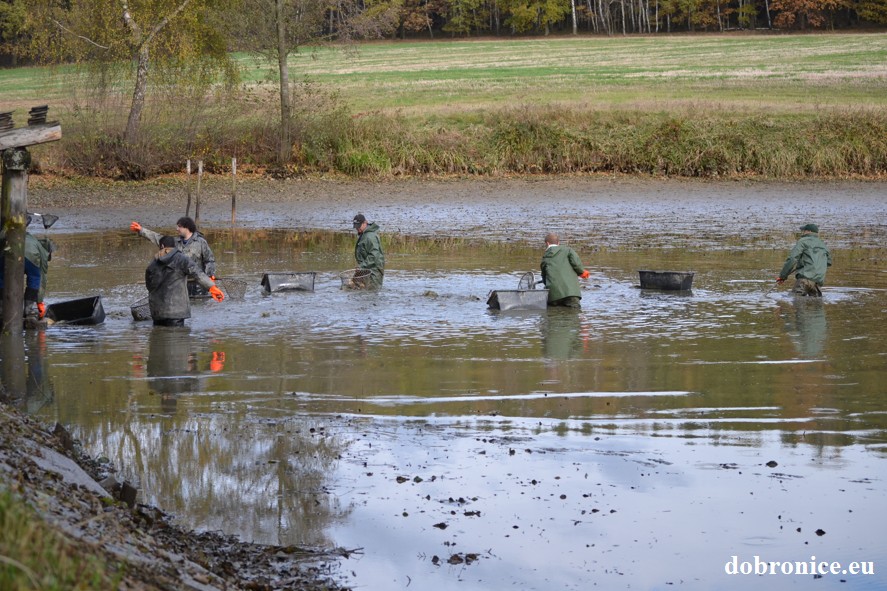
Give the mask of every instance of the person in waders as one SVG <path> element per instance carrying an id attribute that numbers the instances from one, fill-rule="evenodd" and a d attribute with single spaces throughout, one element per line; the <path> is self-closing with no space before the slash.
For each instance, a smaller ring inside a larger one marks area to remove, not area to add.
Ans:
<path id="1" fill-rule="evenodd" d="M 213 252 L 205 238 L 197 229 L 195 222 L 189 217 L 182 217 L 177 222 L 176 246 L 192 260 L 196 263 L 201 271 L 215 281 L 216 269 L 216 264 Z M 159 247 L 159 241 L 162 235 L 147 228 L 142 227 L 138 222 L 134 221 L 130 224 L 130 229 Z M 188 281 L 188 292 L 191 297 L 202 297 L 207 295 L 207 291 L 203 289 L 199 282 L 193 279 Z"/>
<path id="2" fill-rule="evenodd" d="M 824 283 L 827 270 L 832 264 L 832 260 L 830 252 L 823 241 L 819 237 L 819 227 L 815 224 L 809 223 L 800 227 L 802 234 L 790 253 L 777 279 L 777 284 L 782 285 L 791 273 L 794 272 L 796 281 L 792 291 L 795 295 L 818 297 L 822 296 L 821 288 Z"/>
<path id="3" fill-rule="evenodd" d="M 51 241 L 47 238 L 38 238 L 26 231 L 24 250 L 24 262 L 26 279 L 24 297 L 24 323 L 26 327 L 33 328 L 44 318 L 46 309 L 44 304 L 48 267 L 54 247 Z M 5 257 L 0 255 L 0 294 L 4 287 Z M 29 213 L 26 219 L 26 226 L 30 225 L 33 218 Z M 4 237 L 4 233 L 0 232 L 0 238 Z M 2 305 L 2 298 L 0 298 L 0 305 Z"/>
<path id="4" fill-rule="evenodd" d="M 355 246 L 355 257 L 358 268 L 371 271 L 369 277 L 354 280 L 355 286 L 367 289 L 379 289 L 383 284 L 385 259 L 379 234 L 379 227 L 375 222 L 369 223 L 363 214 L 358 213 L 353 219 L 353 228 L 358 232 L 358 239 Z"/>
<path id="5" fill-rule="evenodd" d="M 176 239 L 171 236 L 162 236 L 159 240 L 160 250 L 155 254 L 154 259 L 147 268 L 145 274 L 146 286 L 149 292 L 149 309 L 155 326 L 184 326 L 184 320 L 191 316 L 187 283 L 190 277 L 198 282 L 210 295 L 215 300 L 219 302 L 224 301 L 224 294 L 214 283 L 211 278 L 201 271 L 195 262 L 176 247 Z"/>
<path id="6" fill-rule="evenodd" d="M 548 233 L 545 238 L 546 250 L 542 258 L 541 265 L 542 280 L 549 291 L 548 298 L 548 306 L 560 306 L 572 308 L 580 308 L 581 292 L 578 278 L 586 279 L 590 276 L 588 271 L 584 269 L 578 256 L 571 248 L 559 245 L 559 236 L 554 233 Z"/>

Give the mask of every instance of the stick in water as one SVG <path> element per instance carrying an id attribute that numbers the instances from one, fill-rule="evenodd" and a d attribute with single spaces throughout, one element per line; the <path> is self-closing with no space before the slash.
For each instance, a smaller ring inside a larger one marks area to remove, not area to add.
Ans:
<path id="1" fill-rule="evenodd" d="M 185 216 L 190 218 L 191 197 L 191 161 L 189 158 L 186 163 L 186 172 L 187 176 L 186 185 L 187 199 Z"/>
<path id="2" fill-rule="evenodd" d="M 237 187 L 236 183 L 237 163 L 236 157 L 232 157 L 232 186 L 231 209 L 231 222 L 233 226 L 235 224 L 236 216 L 236 199 Z"/>
<path id="3" fill-rule="evenodd" d="M 198 167 L 197 186 L 196 190 L 195 211 L 195 224 L 199 225 L 200 213 L 200 202 L 201 182 L 203 174 L 203 161 L 199 159 L 198 163 Z"/>

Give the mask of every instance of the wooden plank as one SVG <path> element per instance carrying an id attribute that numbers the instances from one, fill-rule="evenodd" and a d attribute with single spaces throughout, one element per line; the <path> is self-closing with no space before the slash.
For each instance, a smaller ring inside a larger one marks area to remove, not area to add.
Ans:
<path id="1" fill-rule="evenodd" d="M 62 132 L 61 125 L 57 122 L 48 123 L 18 128 L 11 130 L 0 132 L 0 151 L 10 148 L 21 148 L 43 143 L 57 141 L 62 138 Z"/>

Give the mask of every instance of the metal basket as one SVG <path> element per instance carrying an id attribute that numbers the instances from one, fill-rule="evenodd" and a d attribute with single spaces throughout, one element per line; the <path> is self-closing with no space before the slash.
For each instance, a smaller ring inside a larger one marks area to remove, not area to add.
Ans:
<path id="1" fill-rule="evenodd" d="M 226 277 L 216 277 L 216 284 L 223 292 L 226 298 L 237 300 L 244 300 L 247 288 L 247 282 L 242 280 Z"/>
<path id="2" fill-rule="evenodd" d="M 518 290 L 536 290 L 536 281 L 534 273 L 531 271 L 525 273 L 522 275 L 518 285 Z"/>
<path id="3" fill-rule="evenodd" d="M 144 321 L 151 320 L 152 318 L 149 305 L 149 297 L 145 296 L 132 304 L 130 308 L 132 316 L 135 321 Z"/>
<path id="4" fill-rule="evenodd" d="M 339 275 L 341 282 L 342 289 L 365 289 L 370 286 L 371 271 L 368 269 L 355 268 L 341 272 Z"/>

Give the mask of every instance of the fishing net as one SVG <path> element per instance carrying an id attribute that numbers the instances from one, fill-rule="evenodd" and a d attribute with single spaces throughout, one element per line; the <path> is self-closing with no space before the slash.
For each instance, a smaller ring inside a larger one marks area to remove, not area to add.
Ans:
<path id="1" fill-rule="evenodd" d="M 370 286 L 371 270 L 357 268 L 344 271 L 339 274 L 343 289 L 364 289 Z"/>
<path id="2" fill-rule="evenodd" d="M 242 280 L 226 277 L 216 277 L 216 284 L 223 292 L 226 298 L 237 300 L 244 300 L 247 288 L 247 282 Z"/>
<path id="3" fill-rule="evenodd" d="M 151 314 L 149 306 L 149 297 L 146 296 L 134 302 L 131 306 L 131 312 L 132 316 L 135 321 L 142 321 L 151 320 Z"/>
<path id="4" fill-rule="evenodd" d="M 536 287 L 536 281 L 534 273 L 531 271 L 523 274 L 520 279 L 518 286 L 518 290 L 534 290 Z"/>

